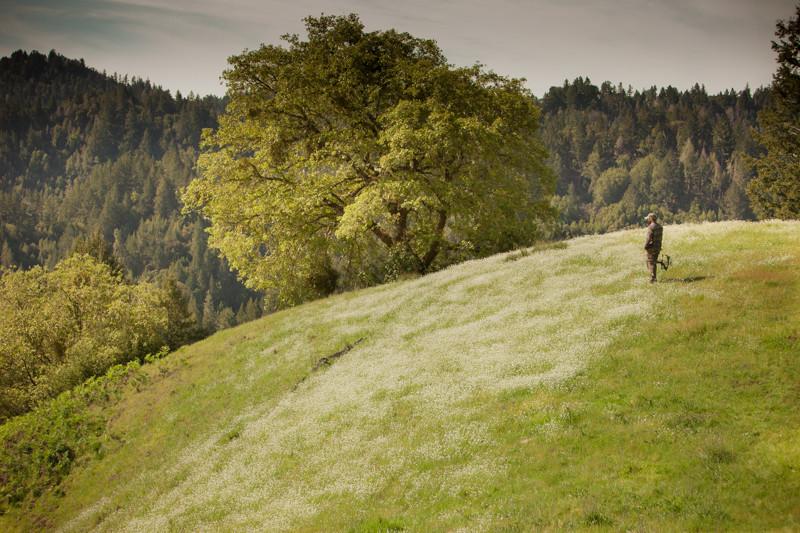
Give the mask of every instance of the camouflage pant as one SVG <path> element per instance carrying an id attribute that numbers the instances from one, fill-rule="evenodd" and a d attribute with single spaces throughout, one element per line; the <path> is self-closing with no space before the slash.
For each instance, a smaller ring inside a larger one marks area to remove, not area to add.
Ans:
<path id="1" fill-rule="evenodd" d="M 647 263 L 648 269 L 650 273 L 650 281 L 656 281 L 657 263 L 660 250 L 647 250 Z"/>

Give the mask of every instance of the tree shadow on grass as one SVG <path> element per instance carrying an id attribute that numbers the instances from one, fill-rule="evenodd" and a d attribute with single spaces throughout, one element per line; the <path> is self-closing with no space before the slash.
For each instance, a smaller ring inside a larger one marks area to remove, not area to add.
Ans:
<path id="1" fill-rule="evenodd" d="M 667 283 L 691 283 L 701 281 L 712 278 L 714 276 L 689 276 L 691 277 L 679 278 L 669 278 L 661 279 L 660 282 Z"/>

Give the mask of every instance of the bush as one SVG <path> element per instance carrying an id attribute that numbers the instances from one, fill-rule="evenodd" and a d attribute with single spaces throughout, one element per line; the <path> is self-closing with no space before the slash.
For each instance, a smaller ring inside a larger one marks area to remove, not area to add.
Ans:
<path id="1" fill-rule="evenodd" d="M 53 397 L 93 376 L 101 375 L 111 366 L 129 361 L 167 345 L 171 348 L 192 339 L 193 322 L 187 319 L 186 304 L 176 287 L 168 286 L 160 288 L 150 283 L 128 284 L 109 265 L 84 254 L 76 254 L 60 263 L 50 272 L 38 266 L 27 271 L 7 272 L 0 279 L 0 407 L 0 421 L 27 412 L 43 401 Z"/>

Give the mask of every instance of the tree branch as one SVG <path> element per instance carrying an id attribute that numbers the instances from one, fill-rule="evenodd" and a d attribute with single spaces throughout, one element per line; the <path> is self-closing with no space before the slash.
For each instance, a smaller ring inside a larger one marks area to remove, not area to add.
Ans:
<path id="1" fill-rule="evenodd" d="M 245 158 L 237 160 L 249 167 L 257 179 L 268 181 L 274 181 L 283 183 L 287 185 L 293 185 L 292 182 L 284 178 L 272 176 L 268 176 L 261 173 L 253 162 L 248 158 Z"/>
<path id="2" fill-rule="evenodd" d="M 380 227 L 373 223 L 374 224 L 370 227 L 370 231 L 377 237 L 390 249 L 395 243 L 391 236 L 381 229 Z"/>

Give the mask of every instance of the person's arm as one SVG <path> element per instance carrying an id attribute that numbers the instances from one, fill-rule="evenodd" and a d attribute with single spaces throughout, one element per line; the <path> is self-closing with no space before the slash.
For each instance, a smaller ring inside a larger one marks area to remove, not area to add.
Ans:
<path id="1" fill-rule="evenodd" d="M 653 229 L 652 226 L 648 226 L 647 230 L 645 246 L 644 247 L 645 251 L 646 249 L 647 251 L 652 244 L 653 233 Z"/>

